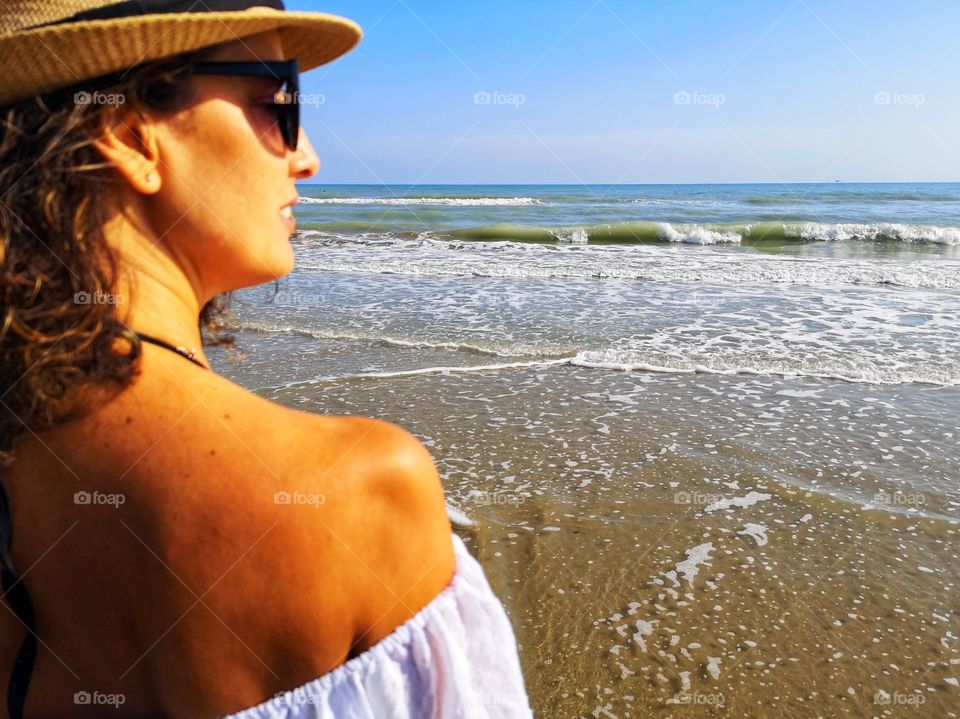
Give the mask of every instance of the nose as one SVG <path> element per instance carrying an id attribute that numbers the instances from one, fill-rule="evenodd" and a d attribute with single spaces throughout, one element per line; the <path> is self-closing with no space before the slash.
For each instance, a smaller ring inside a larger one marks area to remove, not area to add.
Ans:
<path id="1" fill-rule="evenodd" d="M 291 164 L 291 172 L 296 180 L 304 180 L 310 178 L 318 172 L 320 165 L 320 161 L 305 130 L 301 127 L 297 144 L 297 150 L 291 154 L 290 158 Z"/>

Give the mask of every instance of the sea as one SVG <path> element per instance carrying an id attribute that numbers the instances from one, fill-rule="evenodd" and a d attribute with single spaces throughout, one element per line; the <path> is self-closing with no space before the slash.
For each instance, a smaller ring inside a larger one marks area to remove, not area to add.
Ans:
<path id="1" fill-rule="evenodd" d="M 270 400 L 320 414 L 374 416 L 400 424 L 427 444 L 441 477 L 453 526 L 480 561 L 514 626 L 532 706 L 537 717 L 657 717 L 959 716 L 960 703 L 960 184 L 834 184 L 651 185 L 299 185 L 294 272 L 280 281 L 234 293 L 232 328 L 246 356 L 238 362 L 212 353 L 216 371 Z"/>

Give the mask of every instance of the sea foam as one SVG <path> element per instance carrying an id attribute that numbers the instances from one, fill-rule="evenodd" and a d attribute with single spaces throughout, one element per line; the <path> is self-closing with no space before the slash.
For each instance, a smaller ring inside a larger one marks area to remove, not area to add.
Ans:
<path id="1" fill-rule="evenodd" d="M 540 200 L 527 197 L 501 198 L 491 197 L 441 197 L 435 198 L 425 197 L 413 198 L 401 197 L 379 198 L 351 198 L 341 197 L 321 198 L 301 197 L 299 203 L 306 204 L 352 205 L 395 205 L 402 206 L 407 205 L 460 206 L 521 206 L 541 204 Z"/>
<path id="2" fill-rule="evenodd" d="M 936 289 L 960 289 L 960 262 L 944 259 L 878 259 L 802 258 L 733 253 L 729 250 L 705 248 L 693 256 L 668 247 L 587 245 L 584 228 L 565 229 L 559 246 L 525 244 L 518 242 L 456 242 L 423 233 L 414 240 L 380 235 L 353 238 L 309 231 L 302 234 L 310 243 L 298 257 L 299 270 L 403 274 L 421 276 L 460 276 L 558 279 L 569 278 L 612 279 L 735 285 L 751 284 L 870 285 Z"/>

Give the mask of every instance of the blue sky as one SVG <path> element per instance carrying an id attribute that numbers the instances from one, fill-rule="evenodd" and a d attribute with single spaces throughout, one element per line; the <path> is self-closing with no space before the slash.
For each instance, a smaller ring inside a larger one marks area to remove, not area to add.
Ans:
<path id="1" fill-rule="evenodd" d="M 288 0 L 288 10 L 323 10 L 352 18 L 365 29 L 365 39 L 350 55 L 303 76 L 303 92 L 324 98 L 304 108 L 304 124 L 323 161 L 316 183 L 576 183 L 960 181 L 960 3 L 814 0 L 716 0 L 674 3 L 620 0 L 495 1 L 458 3 L 423 0 L 330 1 Z"/>

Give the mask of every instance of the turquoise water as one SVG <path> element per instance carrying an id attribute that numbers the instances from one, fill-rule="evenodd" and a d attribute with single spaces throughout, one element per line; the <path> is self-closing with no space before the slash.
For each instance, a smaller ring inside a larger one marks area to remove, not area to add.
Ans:
<path id="1" fill-rule="evenodd" d="M 598 185 L 382 186 L 301 186 L 303 202 L 298 209 L 301 229 L 351 236 L 374 232 L 401 235 L 427 233 L 441 237 L 530 241 L 710 244 L 760 246 L 828 241 L 880 242 L 954 256 L 960 240 L 960 184 L 833 184 L 798 185 Z"/>

